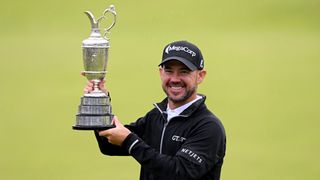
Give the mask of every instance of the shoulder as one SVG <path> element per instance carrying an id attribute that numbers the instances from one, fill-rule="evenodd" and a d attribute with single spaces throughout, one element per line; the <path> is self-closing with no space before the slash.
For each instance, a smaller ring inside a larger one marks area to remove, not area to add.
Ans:
<path id="1" fill-rule="evenodd" d="M 207 108 L 205 104 L 203 104 L 203 105 L 199 110 L 198 112 L 194 114 L 195 126 L 197 126 L 200 130 L 204 130 L 210 132 L 214 132 L 214 134 L 220 134 L 223 138 L 225 135 L 225 129 L 222 122 L 221 121 L 218 117 Z"/>
<path id="2" fill-rule="evenodd" d="M 148 121 L 149 121 L 153 119 L 156 119 L 161 116 L 161 115 L 160 111 L 156 108 L 154 106 L 154 108 L 150 110 L 143 116 L 138 119 L 135 123 L 142 125 L 140 124 L 144 124 Z"/>

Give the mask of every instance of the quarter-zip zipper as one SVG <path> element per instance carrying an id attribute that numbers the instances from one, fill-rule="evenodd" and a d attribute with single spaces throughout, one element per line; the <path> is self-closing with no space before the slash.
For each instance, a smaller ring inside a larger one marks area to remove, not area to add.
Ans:
<path id="1" fill-rule="evenodd" d="M 171 120 L 177 117 L 189 117 L 186 115 L 179 115 L 175 117 L 174 117 L 169 121 L 166 119 L 165 118 L 163 115 L 163 113 L 166 113 L 166 111 L 162 111 L 160 107 L 155 103 L 154 102 L 154 106 L 158 109 L 161 114 L 162 118 L 164 119 L 166 123 L 165 123 L 163 128 L 162 131 L 160 142 L 160 144 L 159 151 L 161 155 L 162 153 L 163 145 L 164 135 L 167 127 L 170 121 L 173 121 Z"/>
<path id="2" fill-rule="evenodd" d="M 169 122 L 166 122 L 164 125 L 162 132 L 160 144 L 160 154 L 162 154 L 162 150 L 163 142 L 164 134 L 167 126 Z"/>
<path id="3" fill-rule="evenodd" d="M 167 113 L 164 111 L 162 111 L 160 107 L 155 103 L 154 102 L 154 106 L 160 111 L 162 117 L 165 122 L 164 127 L 163 127 L 160 141 L 160 145 L 159 150 L 160 154 L 162 154 L 162 150 L 163 142 L 164 134 L 167 126 L 169 122 L 165 118 L 163 115 L 163 113 Z"/>

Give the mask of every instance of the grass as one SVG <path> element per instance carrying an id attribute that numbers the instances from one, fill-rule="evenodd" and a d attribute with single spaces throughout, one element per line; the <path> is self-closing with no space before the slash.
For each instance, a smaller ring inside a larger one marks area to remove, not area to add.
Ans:
<path id="1" fill-rule="evenodd" d="M 227 153 L 221 179 L 276 179 L 320 179 L 318 168 L 320 144 L 318 139 L 320 87 L 319 83 L 320 45 L 318 1 L 314 0 L 276 1 L 261 2 L 248 0 L 242 1 L 202 1 L 197 3 L 185 1 L 134 2 L 120 1 L 115 2 L 57 1 L 48 2 L 32 0 L 27 2 L 5 2 L 1 7 L 0 50 L 1 54 L 0 65 L 1 69 L 0 108 L 1 119 L 0 134 L 0 179 L 97 179 L 101 178 L 120 179 L 139 179 L 139 165 L 132 157 L 107 157 L 100 154 L 92 132 L 73 131 L 71 127 L 75 121 L 75 116 L 86 80 L 79 74 L 83 69 L 81 53 L 81 41 L 89 36 L 89 21 L 82 11 L 92 10 L 95 15 L 102 11 L 105 6 L 114 3 L 118 12 L 118 21 L 111 34 L 111 44 L 107 78 L 107 85 L 111 92 L 113 109 L 123 123 L 128 123 L 141 116 L 152 107 L 152 103 L 159 101 L 164 97 L 160 84 L 157 69 L 163 46 L 173 40 L 186 39 L 196 43 L 202 49 L 208 74 L 204 83 L 200 86 L 199 91 L 208 96 L 207 105 L 218 115 L 225 125 L 228 137 Z"/>

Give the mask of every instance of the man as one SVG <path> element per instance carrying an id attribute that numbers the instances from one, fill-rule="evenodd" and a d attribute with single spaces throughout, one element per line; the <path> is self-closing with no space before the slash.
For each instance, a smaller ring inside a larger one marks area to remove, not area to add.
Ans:
<path id="1" fill-rule="evenodd" d="M 107 155 L 130 155 L 141 164 L 140 180 L 158 180 L 162 179 L 169 180 L 174 179 L 185 180 L 189 179 L 216 180 L 220 179 L 220 174 L 225 154 L 226 142 L 225 132 L 223 126 L 216 116 L 209 111 L 204 103 L 206 98 L 204 95 L 197 94 L 197 86 L 204 80 L 206 73 L 204 69 L 204 61 L 200 50 L 194 45 L 186 41 L 177 41 L 167 45 L 164 49 L 159 71 L 163 89 L 167 96 L 163 101 L 154 105 L 155 107 L 144 116 L 133 123 L 123 126 L 116 117 L 112 120 L 116 127 L 95 133 L 101 152 Z M 92 91 L 92 84 L 89 84 L 85 89 L 86 93 Z"/>

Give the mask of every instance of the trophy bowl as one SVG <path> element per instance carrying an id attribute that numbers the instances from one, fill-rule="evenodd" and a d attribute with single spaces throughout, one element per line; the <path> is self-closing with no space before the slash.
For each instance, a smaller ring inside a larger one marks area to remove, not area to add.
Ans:
<path id="1" fill-rule="evenodd" d="M 100 36 L 101 37 L 89 36 L 91 37 L 87 39 L 82 42 L 83 56 L 83 63 L 85 71 L 83 71 L 84 75 L 86 76 L 88 80 L 101 79 L 105 78 L 107 64 L 108 62 L 108 57 L 109 41 L 108 41 Z M 94 31 L 96 31 L 95 28 Z"/>

